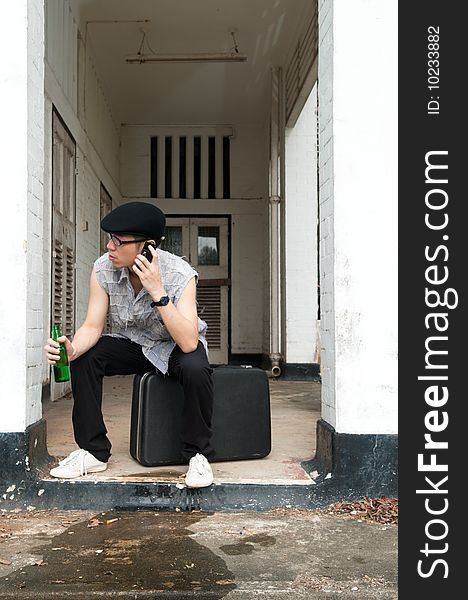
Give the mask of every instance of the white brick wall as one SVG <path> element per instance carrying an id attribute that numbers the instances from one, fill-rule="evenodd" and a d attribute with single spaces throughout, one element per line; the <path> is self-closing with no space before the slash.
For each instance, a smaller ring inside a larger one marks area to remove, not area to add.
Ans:
<path id="1" fill-rule="evenodd" d="M 94 66 L 94 59 L 91 49 L 86 49 L 87 65 L 85 70 L 83 62 L 77 69 L 77 20 L 69 8 L 70 2 L 48 2 L 48 56 L 45 65 L 45 133 L 44 220 L 42 228 L 43 244 L 44 278 L 42 308 L 44 316 L 42 323 L 44 343 L 49 334 L 51 295 L 51 174 L 52 154 L 51 139 L 52 117 L 52 104 L 54 105 L 70 131 L 76 143 L 77 168 L 76 185 L 76 329 L 81 325 L 86 315 L 89 289 L 89 280 L 93 262 L 99 255 L 100 231 L 99 224 L 100 202 L 100 183 L 102 182 L 111 195 L 115 206 L 121 202 L 119 185 L 120 175 L 119 155 L 120 143 L 120 131 L 113 118 Z M 50 374 L 50 368 L 42 358 L 42 381 L 46 382 Z M 80 96 L 82 112 L 78 114 L 78 97 Z M 65 40 L 62 34 L 64 28 L 70 33 Z M 84 61 L 85 53 L 81 52 L 79 58 Z M 83 75 L 86 71 L 86 83 Z M 84 230 L 86 221 L 88 229 Z"/>
<path id="2" fill-rule="evenodd" d="M 8 27 L 4 28 L 0 43 L 0 71 L 2 75 L 2 94 L 0 98 L 0 108 L 7 117 L 4 121 L 0 141 L 0 155 L 2 191 L 8 211 L 8 226 L 3 229 L 4 264 L 8 274 L 0 293 L 0 431 L 22 431 L 41 416 L 41 363 L 40 356 L 42 317 L 42 214 L 43 192 L 42 187 L 43 167 L 43 5 L 39 0 L 19 0 L 8 8 Z"/>
<path id="3" fill-rule="evenodd" d="M 231 143 L 231 198 L 268 198 L 268 153 L 265 153 L 265 133 L 264 128 L 259 126 L 235 124 L 235 136 Z"/>
<path id="4" fill-rule="evenodd" d="M 285 183 L 286 261 L 286 361 L 290 363 L 313 363 L 316 357 L 317 286 L 317 181 L 317 148 L 316 133 L 317 121 L 316 110 L 317 104 L 316 99 L 317 89 L 315 85 L 294 127 L 286 130 L 286 149 L 285 153 L 286 165 Z"/>
<path id="5" fill-rule="evenodd" d="M 319 112 L 319 195 L 320 235 L 320 266 L 321 310 L 320 314 L 322 397 L 322 418 L 331 424 L 335 425 L 335 387 L 334 383 L 335 365 L 335 351 L 334 340 L 335 336 L 333 295 L 334 291 L 333 228 L 333 136 L 332 117 L 333 95 L 333 0 L 321 0 L 319 4 L 319 74 L 318 78 Z"/>
<path id="6" fill-rule="evenodd" d="M 93 264 L 99 254 L 100 226 L 100 180 L 84 156 L 81 148 L 77 149 L 77 168 L 78 172 L 76 183 L 77 198 L 76 217 L 76 260 L 77 264 L 76 273 L 76 328 L 82 324 L 86 316 L 88 301 L 90 276 Z"/>
<path id="7" fill-rule="evenodd" d="M 27 367 L 26 382 L 26 407 L 25 422 L 26 426 L 38 420 L 42 414 L 41 399 L 42 341 L 42 305 L 43 271 L 42 266 L 43 244 L 43 180 L 44 146 L 44 98 L 43 94 L 44 82 L 43 54 L 44 42 L 44 24 L 43 3 L 38 0 L 29 0 L 28 5 L 28 42 L 27 46 L 28 56 L 28 180 L 27 252 L 28 294 L 31 300 L 28 304 L 29 309 L 26 315 L 26 363 Z"/>
<path id="8" fill-rule="evenodd" d="M 397 4 L 378 0 L 355 0 L 351 3 L 325 1 L 320 2 L 319 23 L 320 189 L 322 321 L 322 416 L 340 432 L 355 433 L 395 433 L 397 429 L 397 124 L 396 70 L 397 64 Z M 360 66 L 356 70 L 356 56 Z"/>
<path id="9" fill-rule="evenodd" d="M 72 109 L 76 114 L 78 107 L 77 102 L 78 98 L 77 91 L 78 80 L 77 39 L 78 28 L 77 21 L 73 15 L 70 0 L 45 0 L 45 58 L 59 85 Z M 68 43 L 63 43 L 65 38 Z"/>
<path id="10" fill-rule="evenodd" d="M 263 307 L 269 307 L 270 303 L 270 254 L 269 231 L 269 180 L 270 176 L 269 172 L 270 168 L 269 152 L 270 144 L 269 135 L 270 113 L 265 120 L 264 128 L 263 132 L 264 140 L 263 154 L 267 165 L 268 173 L 268 181 L 265 198 L 265 215 L 261 232 L 263 237 Z M 270 337 L 271 333 L 270 326 L 270 310 L 263 310 L 263 342 L 262 346 L 264 352 L 269 353 L 270 347 Z"/>
<path id="11" fill-rule="evenodd" d="M 235 214 L 232 218 L 232 269 L 231 310 L 232 353 L 262 353 L 263 323 L 263 311 L 267 309 L 267 305 L 263 305 L 262 268 L 263 240 L 259 233 L 263 227 L 263 222 L 266 218 L 264 211 L 254 214 Z"/>

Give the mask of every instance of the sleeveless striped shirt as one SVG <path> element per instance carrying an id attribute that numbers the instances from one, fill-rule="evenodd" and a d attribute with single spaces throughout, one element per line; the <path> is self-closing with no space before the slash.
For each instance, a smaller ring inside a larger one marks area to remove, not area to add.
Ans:
<path id="1" fill-rule="evenodd" d="M 135 297 L 134 290 L 130 282 L 129 271 L 126 267 L 116 268 L 108 258 L 108 252 L 95 261 L 94 265 L 97 281 L 109 296 L 109 308 L 112 332 L 104 335 L 112 337 L 128 338 L 142 346 L 142 351 L 146 358 L 163 374 L 167 373 L 169 357 L 176 344 L 165 326 L 158 309 L 150 306 L 153 299 L 144 287 Z M 182 258 L 158 248 L 157 252 L 159 260 L 162 284 L 172 302 L 176 305 L 186 285 L 193 276 L 198 283 L 198 273 L 191 265 Z M 208 348 L 206 338 L 207 323 L 198 317 L 198 336 L 204 347 L 208 357 Z"/>

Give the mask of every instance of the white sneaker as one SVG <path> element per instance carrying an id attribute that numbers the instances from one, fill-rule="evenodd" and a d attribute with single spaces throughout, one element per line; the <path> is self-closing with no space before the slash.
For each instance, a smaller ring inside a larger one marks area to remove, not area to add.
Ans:
<path id="1" fill-rule="evenodd" d="M 59 466 L 55 467 L 50 471 L 50 475 L 60 478 L 75 478 L 86 475 L 89 473 L 100 472 L 107 469 L 107 463 L 100 461 L 87 451 L 83 449 L 79 449 L 70 453 L 68 457 L 59 462 Z"/>
<path id="2" fill-rule="evenodd" d="M 213 474 L 212 469 L 208 461 L 204 455 L 198 453 L 189 460 L 189 467 L 185 477 L 185 482 L 187 487 L 194 488 L 206 487 L 213 483 Z"/>

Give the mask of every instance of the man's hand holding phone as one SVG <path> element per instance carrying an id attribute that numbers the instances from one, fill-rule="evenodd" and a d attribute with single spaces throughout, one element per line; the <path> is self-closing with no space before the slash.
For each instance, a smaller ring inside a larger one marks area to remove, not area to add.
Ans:
<path id="1" fill-rule="evenodd" d="M 161 279 L 158 257 L 156 250 L 153 245 L 146 243 L 141 253 L 135 259 L 135 263 L 132 268 L 134 272 L 139 278 L 143 286 L 154 299 L 166 295 Z M 145 255 L 148 251 L 150 254 L 149 258 Z"/>
<path id="2" fill-rule="evenodd" d="M 150 249 L 150 244 L 147 242 L 145 242 L 144 246 L 141 253 L 149 262 L 152 262 L 153 256 Z"/>

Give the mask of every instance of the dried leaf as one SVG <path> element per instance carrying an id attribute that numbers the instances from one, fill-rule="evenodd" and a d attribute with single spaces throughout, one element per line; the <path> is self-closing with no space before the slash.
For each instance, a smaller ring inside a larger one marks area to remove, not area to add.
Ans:
<path id="1" fill-rule="evenodd" d="M 5 565 L 11 565 L 12 563 L 12 561 L 7 559 L 4 559 L 0 557 L 0 564 Z"/>
<path id="2" fill-rule="evenodd" d="M 338 502 L 329 506 L 321 511 L 331 515 L 350 515 L 354 517 L 359 521 L 364 521 L 385 524 L 398 524 L 398 499 L 386 497 L 376 498 L 370 498 L 366 496 L 360 500 L 352 502 Z"/>
<path id="3" fill-rule="evenodd" d="M 89 523 L 87 525 L 88 528 L 91 528 L 99 526 L 101 523 L 102 525 L 102 521 L 101 521 L 97 519 L 91 519 Z"/>

